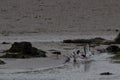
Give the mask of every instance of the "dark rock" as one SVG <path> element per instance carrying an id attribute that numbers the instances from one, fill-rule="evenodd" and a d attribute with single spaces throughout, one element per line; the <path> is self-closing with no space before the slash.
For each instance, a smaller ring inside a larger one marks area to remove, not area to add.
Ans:
<path id="1" fill-rule="evenodd" d="M 22 58 L 22 59 L 26 58 L 30 58 L 32 56 L 28 55 L 18 54 L 8 53 L 0 57 L 3 58 Z"/>
<path id="2" fill-rule="evenodd" d="M 110 41 L 108 40 L 104 42 L 104 45 L 106 45 L 117 44 L 113 41 Z"/>
<path id="3" fill-rule="evenodd" d="M 91 39 L 93 43 L 97 44 L 101 44 L 105 42 L 106 40 L 105 39 L 100 37 L 96 37 L 96 38 Z"/>
<path id="4" fill-rule="evenodd" d="M 30 42 L 16 42 L 12 44 L 12 46 L 8 51 L 12 53 L 20 52 L 21 53 L 26 54 L 31 53 L 32 45 Z"/>
<path id="5" fill-rule="evenodd" d="M 95 44 L 99 44 L 104 42 L 105 40 L 105 39 L 98 37 L 91 39 L 78 39 L 70 40 L 72 39 L 63 40 L 63 43 L 84 43 Z"/>
<path id="6" fill-rule="evenodd" d="M 46 52 L 42 50 L 41 51 L 40 49 L 36 52 L 40 55 L 38 56 L 47 57 L 46 54 Z"/>
<path id="7" fill-rule="evenodd" d="M 6 42 L 2 42 L 2 44 L 11 44 L 7 42 Z"/>
<path id="8" fill-rule="evenodd" d="M 120 32 L 117 37 L 116 37 L 114 41 L 115 43 L 120 44 Z"/>
<path id="9" fill-rule="evenodd" d="M 1 60 L 0 59 L 0 64 L 5 64 L 5 62 Z"/>
<path id="10" fill-rule="evenodd" d="M 51 53 L 54 54 L 55 54 L 57 59 L 59 59 L 59 57 L 61 54 L 61 52 L 59 51 L 55 51 Z"/>
<path id="11" fill-rule="evenodd" d="M 100 73 L 100 75 L 113 75 L 113 73 L 107 72 L 102 72 L 104 73 Z"/>
<path id="12" fill-rule="evenodd" d="M 119 32 L 119 29 L 115 29 L 116 32 Z"/>
<path id="13" fill-rule="evenodd" d="M 17 42 L 13 43 L 10 49 L 6 51 L 7 53 L 7 54 L 0 57 L 7 58 L 23 58 L 36 57 L 46 57 L 46 52 L 38 49 L 34 47 L 31 46 L 33 45 L 29 42 Z"/>
<path id="14" fill-rule="evenodd" d="M 63 40 L 63 43 L 72 43 L 74 41 L 69 39 L 67 40 Z"/>
<path id="15" fill-rule="evenodd" d="M 108 46 L 106 49 L 108 52 L 118 54 L 116 53 L 120 52 L 120 48 L 119 47 L 115 45 L 110 45 L 112 46 Z"/>
<path id="16" fill-rule="evenodd" d="M 61 52 L 57 51 L 53 52 L 52 53 L 52 54 L 61 55 Z"/>
<path id="17" fill-rule="evenodd" d="M 97 40 L 102 41 L 106 39 L 100 37 L 97 37 L 93 39 L 95 40 L 99 41 Z"/>
<path id="18" fill-rule="evenodd" d="M 63 40 L 63 43 L 92 43 L 92 41 L 87 39 L 76 39 L 72 40 L 68 39 L 69 40 Z"/>

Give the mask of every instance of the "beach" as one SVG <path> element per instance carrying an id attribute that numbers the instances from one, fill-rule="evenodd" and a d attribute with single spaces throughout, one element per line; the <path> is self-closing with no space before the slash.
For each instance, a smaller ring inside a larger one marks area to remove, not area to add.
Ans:
<path id="1" fill-rule="evenodd" d="M 63 43 L 63 40 L 67 40 L 72 39 L 70 40 L 79 39 L 85 39 L 102 38 L 108 40 L 106 41 L 110 41 L 114 40 L 119 33 L 120 31 L 120 13 L 119 8 L 120 10 L 119 0 L 0 0 L 0 55 L 3 55 L 7 53 L 2 53 L 7 50 L 11 47 L 14 42 L 29 42 L 33 45 L 31 46 L 46 52 L 47 57 L 43 58 L 44 57 L 34 57 L 22 59 L 20 58 L 0 58 L 2 60 L 7 64 L 0 65 L 0 80 L 120 80 L 120 70 L 119 68 L 120 64 L 118 63 L 113 63 L 115 62 L 109 58 L 114 55 L 104 52 L 101 53 L 96 50 L 101 49 L 105 49 L 110 45 L 103 45 L 105 44 L 97 45 L 95 47 L 91 47 L 91 50 L 95 53 L 94 55 L 90 57 L 90 61 L 86 62 L 85 63 L 85 59 L 81 60 L 76 64 L 75 65 L 72 59 L 69 63 L 65 63 L 66 57 L 71 55 L 74 51 L 79 50 L 83 52 L 84 45 L 79 43 L 73 44 L 75 43 Z M 55 54 L 52 54 L 52 51 L 57 51 L 61 52 L 61 56 L 60 54 L 58 59 Z M 101 75 L 99 74 L 104 72 L 109 72 L 113 74 L 111 75 Z"/>

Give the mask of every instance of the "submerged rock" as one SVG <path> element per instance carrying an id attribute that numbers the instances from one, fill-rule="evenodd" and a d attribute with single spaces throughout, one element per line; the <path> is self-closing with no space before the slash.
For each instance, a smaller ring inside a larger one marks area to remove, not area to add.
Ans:
<path id="1" fill-rule="evenodd" d="M 107 72 L 102 72 L 104 73 L 100 73 L 100 75 L 113 75 L 113 73 Z"/>
<path id="2" fill-rule="evenodd" d="M 108 46 L 106 49 L 108 52 L 117 54 L 118 53 L 120 52 L 120 48 L 119 47 L 115 45 L 110 45 L 112 46 Z"/>
<path id="3" fill-rule="evenodd" d="M 2 44 L 11 44 L 8 42 L 2 42 Z"/>
<path id="4" fill-rule="evenodd" d="M 105 40 L 105 39 L 98 37 L 91 39 L 78 39 L 70 40 L 72 39 L 63 40 L 63 43 L 83 43 L 96 44 L 100 44 L 104 42 Z"/>
<path id="5" fill-rule="evenodd" d="M 35 57 L 46 57 L 46 52 L 38 49 L 34 47 L 31 46 L 33 45 L 29 42 L 17 42 L 13 43 L 10 49 L 6 51 L 8 53 L 0 57 L 9 58 L 22 58 Z"/>
<path id="6" fill-rule="evenodd" d="M 58 59 L 61 54 L 61 52 L 59 51 L 53 51 L 52 54 L 55 54 L 57 59 Z"/>
<path id="7" fill-rule="evenodd" d="M 56 51 L 52 52 L 52 54 L 61 55 L 61 52 L 59 51 Z"/>

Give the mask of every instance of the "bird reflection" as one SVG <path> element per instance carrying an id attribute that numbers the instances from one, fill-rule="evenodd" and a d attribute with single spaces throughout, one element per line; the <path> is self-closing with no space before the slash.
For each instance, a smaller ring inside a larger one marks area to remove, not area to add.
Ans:
<path id="1" fill-rule="evenodd" d="M 88 60 L 84 60 L 86 61 L 76 62 L 74 62 L 73 65 L 74 68 L 77 68 L 83 71 L 84 72 L 88 72 L 90 69 L 92 61 Z"/>

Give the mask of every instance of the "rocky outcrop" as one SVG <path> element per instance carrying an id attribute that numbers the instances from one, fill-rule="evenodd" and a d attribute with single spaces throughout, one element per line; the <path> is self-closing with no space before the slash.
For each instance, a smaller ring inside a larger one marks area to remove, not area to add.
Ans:
<path id="1" fill-rule="evenodd" d="M 100 44 L 104 42 L 105 40 L 105 39 L 98 37 L 91 39 L 76 39 L 72 40 L 72 39 L 63 40 L 63 43 L 83 43 L 96 44 Z"/>
<path id="2" fill-rule="evenodd" d="M 109 46 L 106 48 L 107 52 L 113 53 L 116 54 L 120 52 L 120 48 L 119 47 L 115 45 L 110 45 L 112 46 Z"/>
<path id="3" fill-rule="evenodd" d="M 35 57 L 46 57 L 46 52 L 38 49 L 34 47 L 31 46 L 33 45 L 29 42 L 17 42 L 13 43 L 10 49 L 6 51 L 6 54 L 0 57 L 9 58 L 22 58 Z"/>

